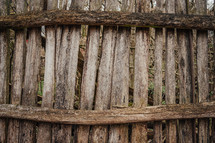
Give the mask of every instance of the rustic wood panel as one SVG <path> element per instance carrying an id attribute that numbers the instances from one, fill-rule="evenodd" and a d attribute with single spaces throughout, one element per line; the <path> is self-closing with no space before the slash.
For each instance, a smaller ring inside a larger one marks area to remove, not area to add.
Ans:
<path id="1" fill-rule="evenodd" d="M 149 32 L 149 28 L 136 28 L 136 37 L 135 56 L 135 64 L 134 83 L 134 90 L 133 101 L 134 107 L 140 108 L 142 107 L 146 107 L 148 104 L 148 64 L 149 52 L 149 48 L 150 42 L 149 44 L 150 37 Z M 147 123 L 141 123 L 137 124 L 133 124 L 132 127 L 132 142 L 147 142 Z M 136 12 L 141 12 L 143 13 L 150 12 L 150 1 L 146 0 L 137 0 L 136 3 Z"/>
<path id="2" fill-rule="evenodd" d="M 6 30 L 0 30 L 0 104 L 4 104 L 6 103 L 7 93 L 7 60 L 7 34 Z M 6 142 L 6 120 L 0 118 L 0 142 Z M 7 13 L 7 9 L 6 0 L 0 0 L 0 15 L 6 15 Z"/>
<path id="3" fill-rule="evenodd" d="M 209 100 L 209 80 L 208 61 L 208 33 L 206 30 L 204 31 L 197 30 L 197 66 L 198 84 L 198 94 L 199 102 L 205 102 Z M 199 122 L 198 138 L 199 142 L 209 142 L 209 120 L 207 119 L 200 119 Z M 196 0 L 196 7 L 197 9 L 196 14 L 202 15 L 206 15 L 207 13 L 207 1 L 205 0 Z"/>
<path id="4" fill-rule="evenodd" d="M 175 104 L 176 102 L 176 96 L 175 89 L 176 85 L 175 76 L 176 71 L 175 68 L 175 45 L 176 47 L 175 38 L 175 33 L 174 29 L 166 29 L 166 58 L 165 77 L 165 87 L 166 96 L 165 94 L 166 104 Z M 175 120 L 170 120 L 172 121 L 167 121 L 166 130 L 166 142 L 168 143 L 177 142 L 177 132 L 176 127 L 177 125 Z M 166 12 L 169 13 L 175 13 L 175 0 L 171 0 L 167 1 L 165 6 L 166 8 Z"/>
<path id="5" fill-rule="evenodd" d="M 163 104 L 162 103 L 162 67 L 162 63 L 163 57 L 162 59 L 163 54 L 164 40 L 163 29 L 159 28 L 156 28 L 155 31 L 155 62 L 154 60 L 155 64 L 154 66 L 155 71 L 154 78 L 154 87 L 153 104 L 154 106 Z M 163 135 L 162 126 L 162 122 L 154 122 L 154 139 L 153 137 L 154 142 L 158 143 L 162 143 Z M 156 9 L 157 13 L 160 13 L 165 12 L 164 7 L 165 1 L 163 0 L 158 0 L 157 2 Z"/>
<path id="6" fill-rule="evenodd" d="M 177 30 L 177 44 L 179 48 L 179 63 L 180 83 L 180 93 L 179 100 L 180 104 L 193 103 L 193 95 L 194 93 L 192 85 L 192 75 L 192 60 L 191 55 L 192 44 L 190 35 L 192 32 L 192 30 Z M 182 143 L 186 142 L 187 143 L 193 143 L 195 139 L 195 127 L 194 129 L 195 120 L 182 120 L 180 121 L 179 122 L 179 142 Z M 188 14 L 188 4 L 186 0 L 181 1 L 177 0 L 176 9 L 176 13 L 183 14 Z"/>
<path id="7" fill-rule="evenodd" d="M 173 14 L 149 13 L 140 13 L 118 12 L 98 12 L 94 11 L 90 12 L 86 11 L 77 11 L 51 10 L 53 11 L 36 12 L 32 12 L 24 14 L 16 15 L 4 16 L 0 16 L 0 28 L 13 28 L 17 29 L 25 27 L 39 27 L 44 25 L 48 26 L 49 25 L 74 25 L 72 24 L 78 25 L 82 24 L 98 26 L 100 25 L 113 26 L 119 25 L 120 26 L 128 26 L 149 27 L 160 28 L 164 27 L 168 28 L 191 29 L 214 30 L 215 24 L 215 20 L 214 16 L 201 15 L 189 15 Z"/>
<path id="8" fill-rule="evenodd" d="M 0 105 L 0 118 L 11 118 L 36 121 L 41 122 L 60 123 L 65 124 L 92 125 L 98 125 L 119 124 L 136 123 L 140 122 L 157 121 L 166 120 L 179 119 L 206 118 L 215 118 L 215 102 L 204 102 L 206 103 L 192 104 L 170 105 L 155 106 L 140 108 L 129 108 L 117 107 L 121 109 L 109 110 L 100 111 L 98 110 L 65 110 L 45 108 L 31 107 L 4 104 Z"/>

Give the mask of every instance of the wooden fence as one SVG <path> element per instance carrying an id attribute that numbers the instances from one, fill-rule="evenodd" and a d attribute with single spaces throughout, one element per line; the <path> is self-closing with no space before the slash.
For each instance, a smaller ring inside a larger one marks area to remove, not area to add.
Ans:
<path id="1" fill-rule="evenodd" d="M 169 143 L 215 143 L 215 90 L 214 86 L 215 76 L 215 50 L 214 45 L 215 16 L 207 14 L 207 0 L 195 0 L 195 8 L 192 12 L 191 6 L 188 0 L 150 0 L 31 0 L 0 0 L 0 143 L 51 143 L 77 143 L 107 143 L 145 143 L 149 142 L 160 143 L 164 142 Z"/>

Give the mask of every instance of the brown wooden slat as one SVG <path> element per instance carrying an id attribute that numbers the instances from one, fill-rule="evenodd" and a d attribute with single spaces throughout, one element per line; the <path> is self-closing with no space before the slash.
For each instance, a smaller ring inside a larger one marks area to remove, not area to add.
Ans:
<path id="1" fill-rule="evenodd" d="M 12 28 L 35 27 L 39 27 L 44 25 L 48 26 L 49 25 L 74 25 L 72 24 L 78 25 L 82 24 L 91 25 L 96 25 L 117 26 L 115 25 L 124 26 L 152 27 L 157 28 L 165 27 L 168 28 L 191 29 L 214 30 L 215 24 L 215 20 L 214 16 L 201 15 L 179 15 L 169 14 L 147 13 L 143 14 L 139 13 L 117 12 L 99 12 L 91 11 L 93 12 L 81 11 L 63 11 L 65 10 L 60 11 L 52 10 L 53 11 L 36 12 L 32 12 L 20 15 L 0 16 L 0 28 L 9 28 L 14 27 Z"/>
<path id="2" fill-rule="evenodd" d="M 4 104 L 0 105 L 0 118 L 10 118 L 30 120 L 40 122 L 60 123 L 64 124 L 68 124 L 93 125 L 122 124 L 155 121 L 168 120 L 179 119 L 206 118 L 215 118 L 215 102 L 205 102 L 207 103 L 193 104 L 174 105 L 158 106 L 154 106 L 142 108 L 124 108 L 112 110 L 99 111 L 95 110 L 94 111 L 88 110 L 63 110 L 57 109 L 43 108 L 23 106 L 10 105 Z"/>
<path id="3" fill-rule="evenodd" d="M 146 107 L 148 104 L 148 69 L 149 51 L 150 39 L 149 28 L 136 28 L 136 37 L 135 56 L 135 63 L 134 84 L 134 88 L 133 103 L 135 108 Z M 147 123 L 140 123 L 136 124 L 132 124 L 132 142 L 147 142 Z M 141 12 L 143 13 L 150 12 L 150 1 L 146 0 L 136 0 L 136 12 Z"/>
<path id="4" fill-rule="evenodd" d="M 205 102 L 209 100 L 209 80 L 208 61 L 208 33 L 206 30 L 204 31 L 197 30 L 197 66 L 198 84 L 198 94 L 199 102 Z M 198 141 L 201 142 L 209 142 L 209 120 L 207 119 L 201 119 L 199 120 L 198 137 Z M 207 14 L 207 0 L 196 0 L 196 10 L 197 8 L 196 14 L 205 15 Z"/>
<path id="5" fill-rule="evenodd" d="M 7 34 L 6 30 L 0 30 L 0 104 L 6 104 L 7 88 L 7 55 Z M 6 142 L 6 121 L 4 119 L 0 118 L 0 142 Z M 7 9 L 6 0 L 0 0 L 0 15 L 6 15 L 7 13 Z"/>
<path id="6" fill-rule="evenodd" d="M 175 69 L 175 34 L 174 29 L 166 29 L 166 41 L 165 45 L 166 49 L 166 58 L 165 77 L 165 92 L 166 92 L 165 96 L 166 104 L 175 104 L 176 102 L 176 94 L 175 89 L 176 85 L 175 74 L 176 70 Z M 176 128 L 177 124 L 176 125 L 176 120 L 169 120 L 171 121 L 167 121 L 166 130 L 166 142 L 168 143 L 177 142 L 177 132 Z M 166 8 L 166 12 L 169 13 L 175 13 L 175 0 L 168 0 L 165 6 Z"/>

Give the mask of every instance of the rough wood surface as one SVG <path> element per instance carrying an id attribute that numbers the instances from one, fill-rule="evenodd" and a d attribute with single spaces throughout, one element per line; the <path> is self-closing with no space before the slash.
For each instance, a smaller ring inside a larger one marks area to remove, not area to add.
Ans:
<path id="1" fill-rule="evenodd" d="M 0 104 L 6 104 L 7 92 L 7 48 L 8 50 L 7 43 L 7 34 L 6 30 L 0 30 Z M 0 142 L 2 142 L 2 143 L 6 142 L 6 120 L 0 118 Z M 7 9 L 6 0 L 0 0 L 0 16 L 2 15 L 6 15 L 7 13 Z"/>
<path id="2" fill-rule="evenodd" d="M 163 104 L 162 103 L 162 69 L 163 51 L 164 43 L 165 39 L 164 38 L 163 29 L 161 28 L 156 28 L 155 31 L 155 54 L 154 52 L 155 58 L 155 66 L 154 83 L 154 87 L 153 104 L 154 106 Z M 162 143 L 163 139 L 162 122 L 154 122 L 154 136 L 153 141 L 156 143 Z M 165 2 L 165 0 L 157 0 L 156 3 L 157 1 L 156 9 L 157 13 L 160 13 L 165 12 L 164 6 Z"/>
<path id="3" fill-rule="evenodd" d="M 204 31 L 197 30 L 197 66 L 198 84 L 198 101 L 201 102 L 205 102 L 209 100 L 209 80 L 208 61 L 208 33 L 206 30 Z M 209 120 L 207 119 L 200 119 L 199 121 L 198 140 L 200 143 L 204 143 L 209 142 Z M 196 14 L 202 15 L 206 15 L 207 13 L 207 1 L 205 0 L 196 0 L 196 10 L 197 8 Z"/>
<path id="4" fill-rule="evenodd" d="M 206 103 L 192 104 L 170 105 L 154 106 L 142 108 L 127 108 L 121 107 L 121 109 L 109 110 L 100 111 L 98 110 L 66 110 L 56 109 L 44 108 L 32 107 L 22 106 L 10 105 L 4 104 L 0 105 L 0 118 L 10 118 L 30 120 L 39 122 L 43 122 L 58 123 L 66 124 L 95 125 L 122 124 L 135 123 L 166 120 L 179 119 L 206 118 L 215 118 L 215 102 L 204 102 Z"/>
<path id="5" fill-rule="evenodd" d="M 115 26 L 117 25 L 122 26 L 126 26 L 151 27 L 158 28 L 160 27 L 186 29 L 194 29 L 215 30 L 215 20 L 214 16 L 200 15 L 187 15 L 175 14 L 177 15 L 172 14 L 144 13 L 146 14 L 141 13 L 119 12 L 99 12 L 94 11 L 90 12 L 86 11 L 77 11 L 51 10 L 53 11 L 36 12 L 32 12 L 24 14 L 16 15 L 4 16 L 0 16 L 0 29 L 10 28 L 14 28 L 33 27 L 39 27 L 44 25 L 48 26 L 49 25 L 74 25 L 72 24 L 78 25 L 82 24 L 89 25 L 98 25 Z"/>
<path id="6" fill-rule="evenodd" d="M 191 51 L 192 47 L 192 41 L 190 35 L 191 32 L 192 34 L 192 30 L 177 30 L 177 44 L 179 48 L 179 63 L 180 83 L 180 93 L 179 100 L 180 104 L 193 103 L 193 95 L 194 93 L 192 85 L 192 63 Z M 195 139 L 195 127 L 194 129 L 195 120 L 182 120 L 180 121 L 179 122 L 179 142 L 182 143 L 186 142 L 187 143 L 193 143 Z M 177 0 L 176 9 L 176 13 L 181 14 L 188 14 L 188 4 L 186 0 Z"/>
<path id="7" fill-rule="evenodd" d="M 137 108 L 146 107 L 148 104 L 148 72 L 149 44 L 150 37 L 149 32 L 149 28 L 136 28 L 136 37 L 135 56 L 135 64 L 134 83 L 134 89 L 133 102 L 133 106 Z M 137 124 L 133 124 L 132 127 L 132 142 L 147 142 L 147 123 L 141 123 Z M 136 1 L 136 12 L 150 12 L 150 1 L 146 0 L 140 0 Z"/>
<path id="8" fill-rule="evenodd" d="M 175 37 L 175 33 L 174 29 L 166 29 L 166 41 L 165 45 L 166 49 L 166 58 L 165 77 L 165 92 L 166 92 L 165 96 L 166 104 L 175 104 L 176 102 L 176 96 L 175 89 L 176 85 L 175 74 L 176 73 L 175 66 L 175 48 L 176 44 Z M 176 120 L 170 120 L 172 121 L 167 121 L 166 130 L 166 142 L 168 143 L 177 142 L 177 134 L 176 129 L 177 123 L 176 125 Z M 175 0 L 168 0 L 165 6 L 166 8 L 166 12 L 169 13 L 175 13 Z"/>

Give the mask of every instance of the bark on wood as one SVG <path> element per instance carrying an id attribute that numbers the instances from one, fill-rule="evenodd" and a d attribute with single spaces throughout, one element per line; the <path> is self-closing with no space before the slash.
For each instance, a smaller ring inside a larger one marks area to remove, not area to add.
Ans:
<path id="1" fill-rule="evenodd" d="M 192 60 L 191 54 L 192 44 L 190 38 L 193 38 L 189 34 L 193 32 L 190 30 L 177 30 L 177 44 L 179 48 L 179 62 L 180 82 L 180 93 L 179 100 L 180 104 L 193 103 L 193 97 L 194 91 L 192 91 L 193 87 L 192 88 L 192 83 L 194 79 L 192 79 Z M 179 122 L 179 142 L 182 143 L 186 142 L 187 143 L 193 143 L 195 139 L 195 127 L 194 129 L 195 120 L 182 120 L 180 121 Z M 180 1 L 182 0 L 177 0 L 176 9 L 176 13 L 181 14 L 188 14 L 188 8 L 187 4 L 188 4 L 186 0 Z"/>
<path id="2" fill-rule="evenodd" d="M 146 14 L 141 13 L 119 12 L 99 12 L 94 11 L 90 12 L 84 11 L 77 11 L 51 10 L 53 11 L 35 12 L 31 12 L 24 14 L 5 16 L 0 16 L 0 28 L 2 29 L 9 28 L 13 28 L 18 29 L 26 27 L 39 27 L 44 25 L 48 26 L 49 25 L 82 25 L 80 24 L 99 26 L 99 25 L 112 26 L 128 26 L 149 27 L 160 28 L 164 27 L 169 28 L 190 29 L 213 30 L 215 29 L 215 20 L 214 16 L 201 15 L 187 15 L 175 14 L 177 15 L 172 14 L 144 13 Z"/>
<path id="3" fill-rule="evenodd" d="M 201 30 L 197 31 L 197 66 L 198 84 L 198 94 L 199 102 L 205 102 L 209 100 L 209 80 L 208 61 L 208 35 L 207 31 L 199 31 Z M 199 142 L 204 143 L 209 142 L 209 120 L 207 119 L 200 119 L 199 122 L 199 130 L 198 134 L 199 136 L 198 138 Z M 205 0 L 197 0 L 196 3 L 196 10 L 197 8 L 196 14 L 205 15 L 207 14 L 207 1 Z"/>
<path id="4" fill-rule="evenodd" d="M 154 106 L 142 108 L 124 108 L 112 110 L 106 110 L 102 111 L 96 110 L 90 111 L 92 110 L 65 110 L 45 108 L 32 107 L 22 106 L 10 105 L 4 104 L 0 105 L 0 118 L 10 118 L 26 120 L 30 120 L 38 122 L 43 122 L 58 123 L 72 125 L 72 124 L 85 125 L 99 125 L 118 124 L 137 123 L 155 121 L 169 120 L 178 119 L 207 118 L 215 118 L 215 102 L 206 102 L 204 103 L 196 104 L 170 105 Z"/>
<path id="5" fill-rule="evenodd" d="M 175 86 L 176 88 L 175 73 L 175 45 L 176 47 L 175 40 L 175 34 L 174 29 L 166 29 L 166 58 L 165 77 L 165 89 L 166 93 L 165 97 L 166 101 L 166 104 L 174 104 L 176 103 Z M 177 142 L 176 129 L 176 121 L 172 121 L 174 120 L 170 121 L 167 121 L 166 132 L 167 130 L 166 137 L 166 142 L 168 143 Z M 166 12 L 169 13 L 175 13 L 175 0 L 168 0 L 166 4 Z"/>
<path id="6" fill-rule="evenodd" d="M 211 143 L 215 142 L 215 118 L 213 118 L 212 121 L 212 134 Z M 213 50 L 215 54 L 215 36 L 214 34 L 213 41 Z M 211 99 L 211 101 L 215 101 L 215 95 L 214 93 Z M 214 63 L 214 68 L 215 66 L 215 55 L 213 59 Z M 214 87 L 213 91 L 215 94 L 215 84 Z M 213 73 L 213 77 L 215 77 L 215 72 Z M 215 82 L 215 78 L 213 80 L 214 84 Z M 214 1 L 214 6 L 215 4 L 215 0 Z M 215 12 L 214 10 L 214 14 L 215 16 Z"/>

